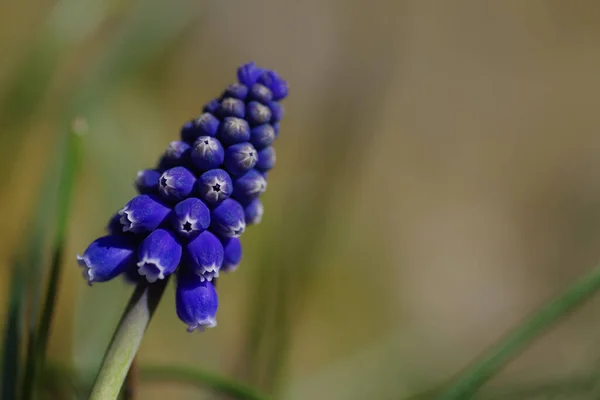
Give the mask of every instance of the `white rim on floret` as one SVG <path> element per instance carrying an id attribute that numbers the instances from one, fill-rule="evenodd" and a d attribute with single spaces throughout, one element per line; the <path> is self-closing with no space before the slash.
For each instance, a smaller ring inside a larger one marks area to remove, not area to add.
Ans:
<path id="1" fill-rule="evenodd" d="M 202 319 L 197 321 L 196 324 L 189 325 L 187 329 L 188 332 L 198 331 L 201 332 L 208 328 L 212 328 L 217 326 L 217 322 L 215 318 L 213 318 L 209 317 L 209 318 Z"/>
<path id="2" fill-rule="evenodd" d="M 253 222 L 253 223 L 257 224 L 261 222 L 264 212 L 264 206 L 260 202 L 257 206 L 255 219 L 254 217 Z"/>
<path id="3" fill-rule="evenodd" d="M 245 221 L 242 220 L 238 221 L 236 225 L 230 226 L 223 226 L 224 230 L 227 231 L 227 236 L 236 238 L 242 236 L 240 235 L 244 233 L 246 226 Z"/>
<path id="4" fill-rule="evenodd" d="M 131 231 L 136 233 L 136 227 L 137 221 L 132 215 L 129 211 L 127 206 L 118 212 L 119 217 L 119 222 L 122 226 L 122 231 L 124 232 Z"/>
<path id="5" fill-rule="evenodd" d="M 213 202 L 217 202 L 218 201 L 226 196 L 225 192 L 221 189 L 226 186 L 226 182 L 224 179 L 220 179 L 215 175 L 212 180 L 207 183 L 208 189 L 206 195 L 209 200 Z M 219 192 L 213 189 L 214 186 L 218 184 L 220 188 Z"/>
<path id="6" fill-rule="evenodd" d="M 212 282 L 213 278 L 215 278 L 219 277 L 219 269 L 221 268 L 214 263 L 208 266 L 203 266 L 201 270 L 197 275 L 200 277 L 200 281 L 202 282 L 207 281 Z"/>
<path id="7" fill-rule="evenodd" d="M 197 225 L 198 221 L 197 219 L 190 218 L 188 215 L 181 220 L 179 220 L 180 224 L 179 232 L 185 236 L 189 236 L 199 231 L 200 230 Z M 190 224 L 191 228 L 191 230 L 189 231 L 185 230 L 184 227 L 186 224 Z"/>
<path id="8" fill-rule="evenodd" d="M 164 279 L 165 277 L 164 273 L 166 269 L 161 263 L 160 259 L 147 257 L 146 256 L 141 259 L 137 264 L 138 268 L 138 272 L 141 276 L 145 276 L 147 281 L 150 283 L 154 283 L 159 279 Z"/>
<path id="9" fill-rule="evenodd" d="M 94 279 L 94 272 L 90 264 L 91 264 L 89 259 L 85 256 L 83 256 L 77 255 L 77 260 L 78 264 L 82 269 L 82 275 L 88 283 L 91 286 Z"/>
<path id="10" fill-rule="evenodd" d="M 195 145 L 195 151 L 199 153 L 202 157 L 206 158 L 207 157 L 218 150 L 219 146 L 217 140 L 209 136 L 202 136 L 197 139 Z"/>

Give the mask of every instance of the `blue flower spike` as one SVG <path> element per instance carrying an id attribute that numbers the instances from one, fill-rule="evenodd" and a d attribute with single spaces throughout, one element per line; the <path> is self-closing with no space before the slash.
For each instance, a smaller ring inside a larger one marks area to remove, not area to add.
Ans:
<path id="1" fill-rule="evenodd" d="M 176 311 L 178 316 L 181 321 L 188 325 L 188 332 L 198 331 L 202 332 L 207 328 L 211 328 L 217 325 L 216 318 L 216 314 L 218 307 L 218 297 L 214 286 L 211 282 L 204 280 L 200 277 L 192 274 L 180 273 L 178 277 L 176 291 Z"/>
<path id="2" fill-rule="evenodd" d="M 204 171 L 220 167 L 224 160 L 225 151 L 222 145 L 218 139 L 208 136 L 201 136 L 196 141 L 193 146 L 191 157 L 193 165 L 199 170 Z"/>
<path id="3" fill-rule="evenodd" d="M 128 282 L 135 284 L 165 280 L 174 273 L 177 277 L 176 300 L 176 314 L 188 327 L 188 331 L 202 331 L 206 328 L 215 326 L 218 298 L 213 282 L 221 272 L 235 271 L 242 260 L 241 235 L 249 225 L 259 224 L 263 215 L 261 197 L 267 189 L 267 173 L 275 166 L 275 150 L 273 146 L 280 132 L 280 122 L 284 115 L 281 102 L 288 94 L 288 84 L 276 73 L 250 62 L 239 67 L 237 71 L 237 82 L 226 87 L 219 96 L 202 106 L 202 114 L 181 126 L 179 140 L 171 141 L 155 167 L 138 172 L 134 185 L 139 195 L 134 197 L 110 219 L 107 227 L 108 235 L 94 240 L 77 260 L 88 283 L 108 281 L 120 275 Z"/>
<path id="4" fill-rule="evenodd" d="M 145 239 L 141 243 L 138 250 L 138 261 L 137 263 L 139 275 L 145 276 L 148 282 L 152 283 L 173 273 L 177 268 L 181 259 L 182 252 L 182 248 L 171 231 L 164 229 L 158 229 L 153 232 Z"/>
<path id="5" fill-rule="evenodd" d="M 192 238 L 199 234 L 208 228 L 210 224 L 210 210 L 200 199 L 191 197 L 180 202 L 174 207 L 171 220 L 173 231 L 179 235 L 179 237 L 186 239 Z"/>
<path id="6" fill-rule="evenodd" d="M 188 197 L 192 192 L 195 185 L 196 179 L 193 173 L 184 167 L 175 167 L 165 171 L 160 178 L 158 187 L 161 197 L 166 201 L 173 202 L 177 202 Z"/>
<path id="7" fill-rule="evenodd" d="M 211 217 L 211 230 L 221 237 L 239 237 L 244 232 L 246 227 L 244 210 L 240 203 L 232 199 L 227 199 L 212 210 Z"/>
<path id="8" fill-rule="evenodd" d="M 234 186 L 233 197 L 243 204 L 247 204 L 256 199 L 266 191 L 267 186 L 267 182 L 261 173 L 254 169 L 251 169 L 241 177 L 235 180 Z"/>
<path id="9" fill-rule="evenodd" d="M 197 192 L 200 199 L 210 206 L 214 206 L 226 199 L 229 198 L 233 191 L 233 184 L 231 178 L 227 172 L 221 169 L 214 169 L 205 172 L 197 179 Z"/>
<path id="10" fill-rule="evenodd" d="M 241 242 L 239 238 L 223 238 L 222 242 L 224 250 L 224 260 L 221 269 L 222 272 L 231 272 L 235 271 L 240 263 L 242 256 L 242 249 Z"/>
<path id="11" fill-rule="evenodd" d="M 91 243 L 82 256 L 77 256 L 78 263 L 83 269 L 82 273 L 90 286 L 94 282 L 103 282 L 112 279 L 120 274 L 135 263 L 135 243 L 129 238 L 125 236 L 108 235 L 100 238 Z"/>
<path id="12" fill-rule="evenodd" d="M 258 160 L 258 155 L 256 150 L 250 143 L 247 142 L 241 143 L 228 147 L 225 153 L 225 157 L 224 162 L 225 168 L 231 175 L 238 176 L 242 175 L 249 170 L 253 168 Z"/>
<path id="13" fill-rule="evenodd" d="M 186 264 L 196 275 L 200 276 L 202 280 L 212 281 L 212 279 L 219 276 L 219 271 L 223 263 L 224 252 L 222 244 L 214 234 L 207 230 L 201 233 L 194 239 L 187 244 L 185 248 L 185 256 Z"/>
<path id="14" fill-rule="evenodd" d="M 135 197 L 122 209 L 118 213 L 123 232 L 131 232 L 136 234 L 145 233 L 150 233 L 156 229 L 164 222 L 171 211 L 171 209 L 160 201 L 156 196 L 148 195 L 140 195 Z"/>

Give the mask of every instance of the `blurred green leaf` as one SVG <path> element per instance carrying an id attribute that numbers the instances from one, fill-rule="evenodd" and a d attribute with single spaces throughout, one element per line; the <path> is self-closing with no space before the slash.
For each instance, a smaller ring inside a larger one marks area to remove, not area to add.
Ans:
<path id="1" fill-rule="evenodd" d="M 20 354 L 24 312 L 23 307 L 23 303 L 25 296 L 25 287 L 23 266 L 21 258 L 17 258 L 13 263 L 11 272 L 12 276 L 10 287 L 10 292 L 8 310 L 4 324 L 5 332 L 3 347 L 2 380 L 2 389 L 0 398 L 7 400 L 17 399 L 18 383 L 20 368 Z"/>
<path id="2" fill-rule="evenodd" d="M 574 283 L 557 297 L 546 304 L 536 313 L 531 316 L 518 326 L 501 341 L 486 351 L 482 357 L 470 367 L 465 370 L 439 397 L 440 400 L 467 399 L 472 398 L 479 388 L 502 369 L 505 365 L 522 351 L 538 337 L 554 324 L 580 306 L 600 289 L 600 266 L 598 266 Z"/>
<path id="3" fill-rule="evenodd" d="M 57 202 L 56 225 L 54 235 L 54 244 L 52 250 L 52 262 L 45 302 L 38 329 L 37 312 L 33 312 L 30 327 L 30 342 L 28 348 L 27 361 L 24 380 L 23 393 L 24 400 L 30 398 L 35 390 L 37 376 L 44 363 L 46 350 L 51 327 L 51 322 L 55 305 L 63 254 L 66 227 L 68 220 L 70 201 L 76 174 L 79 168 L 82 149 L 82 136 L 87 130 L 87 124 L 81 119 L 75 119 L 68 132 L 64 136 L 63 149 L 56 153 L 62 157 L 62 165 L 59 175 Z M 44 279 L 39 279 L 40 283 L 35 284 L 33 296 L 34 305 L 36 310 L 41 299 L 41 283 Z M 35 270 L 36 276 L 43 277 L 43 265 L 41 261 L 32 265 Z M 47 214 L 52 214 L 46 209 Z"/>
<path id="4" fill-rule="evenodd" d="M 164 381 L 185 383 L 197 386 L 201 388 L 210 388 L 223 394 L 232 396 L 237 399 L 256 400 L 266 400 L 269 398 L 260 394 L 251 387 L 243 385 L 243 384 L 219 375 L 189 367 L 168 365 L 160 366 L 141 366 L 141 379 L 146 382 L 159 382 Z"/>

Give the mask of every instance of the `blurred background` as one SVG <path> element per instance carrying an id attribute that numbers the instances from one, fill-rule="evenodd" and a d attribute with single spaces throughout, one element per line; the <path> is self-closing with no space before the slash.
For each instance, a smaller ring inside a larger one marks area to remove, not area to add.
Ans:
<path id="1" fill-rule="evenodd" d="M 22 0 L 0 2 L 0 163 L 4 173 L 0 200 L 3 228 L 0 232 L 0 265 L 8 266 L 18 245 L 32 237 L 32 208 L 53 190 L 40 184 L 55 162 L 57 141 L 75 115 L 86 117 L 90 128 L 75 195 L 63 276 L 50 345 L 50 359 L 88 373 L 96 370 L 132 289 L 121 280 L 87 287 L 74 260 L 90 241 L 103 234 L 107 218 L 134 194 L 132 183 L 138 170 L 152 166 L 168 143 L 178 137 L 179 128 L 234 79 L 237 66 L 250 60 L 279 72 L 291 85 L 277 148 L 278 166 L 270 175 L 263 222 L 244 235 L 245 257 L 238 271 L 219 280 L 219 326 L 200 335 L 188 334 L 174 312 L 174 287 L 170 286 L 140 348 L 139 363 L 188 365 L 234 377 L 284 399 L 397 399 L 437 385 L 453 375 L 514 325 L 600 260 L 600 3 L 593 1 L 399 1 L 395 0 L 211 1 Z M 485 388 L 489 391 L 528 383 L 575 379 L 600 369 L 600 299 L 595 299 L 533 345 Z M 143 383 L 139 398 L 211 399 L 211 393 L 180 385 Z M 0 300 L 5 305 L 8 268 L 0 269 Z"/>

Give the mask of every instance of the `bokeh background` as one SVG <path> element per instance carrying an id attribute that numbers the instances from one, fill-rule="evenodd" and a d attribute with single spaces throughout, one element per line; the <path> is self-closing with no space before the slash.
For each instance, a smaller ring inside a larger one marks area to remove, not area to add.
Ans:
<path id="1" fill-rule="evenodd" d="M 292 0 L 167 1 L 26 0 L 0 2 L 0 166 L 2 170 L 0 250 L 0 300 L 5 305 L 8 267 L 17 247 L 33 235 L 32 210 L 36 203 L 53 192 L 40 184 L 55 162 L 56 142 L 75 115 L 85 116 L 90 127 L 75 196 L 57 314 L 51 331 L 50 358 L 84 373 L 96 370 L 132 288 L 119 280 L 89 288 L 82 279 L 74 257 L 103 232 L 106 219 L 135 193 L 131 183 L 137 170 L 151 166 L 184 122 L 200 113 L 202 106 L 235 79 L 235 67 L 250 60 L 274 69 L 290 82 L 290 93 L 278 146 L 278 165 L 269 178 L 263 223 L 244 234 L 245 258 L 238 271 L 219 280 L 219 327 L 201 335 L 189 334 L 175 316 L 173 286 L 169 288 L 145 338 L 139 356 L 140 363 L 188 365 L 228 375 L 286 399 L 397 399 L 436 385 L 455 374 L 508 329 L 600 260 L 600 3 L 593 0 L 424 1 Z M 594 300 L 532 346 L 486 387 L 487 392 L 532 382 L 550 382 L 579 377 L 600 369 L 600 303 Z M 143 383 L 140 394 L 142 399 L 191 399 L 215 397 L 210 393 L 179 385 Z"/>

